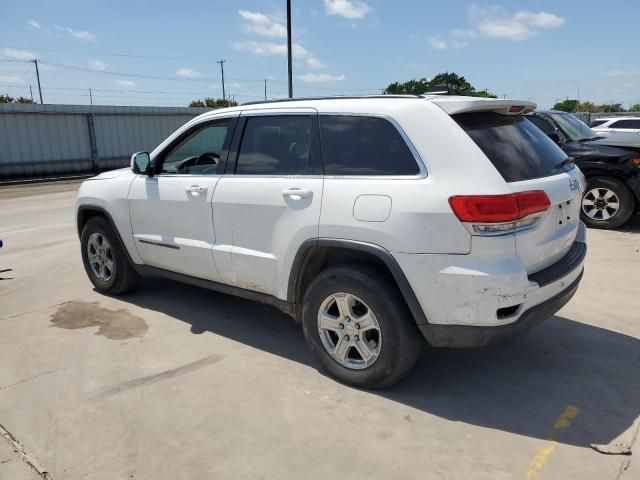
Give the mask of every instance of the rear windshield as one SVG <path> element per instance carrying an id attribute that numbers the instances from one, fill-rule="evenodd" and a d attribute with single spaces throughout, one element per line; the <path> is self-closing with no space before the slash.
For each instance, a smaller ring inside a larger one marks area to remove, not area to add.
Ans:
<path id="1" fill-rule="evenodd" d="M 476 112 L 453 115 L 452 117 L 466 132 L 480 148 L 507 182 L 516 182 L 554 175 L 566 171 L 566 167 L 556 167 L 568 156 L 536 126 L 519 115 L 513 116 L 503 115 L 492 112 Z"/>
<path id="2" fill-rule="evenodd" d="M 590 128 L 593 128 L 601 125 L 607 122 L 607 120 L 593 120 L 589 125 Z"/>

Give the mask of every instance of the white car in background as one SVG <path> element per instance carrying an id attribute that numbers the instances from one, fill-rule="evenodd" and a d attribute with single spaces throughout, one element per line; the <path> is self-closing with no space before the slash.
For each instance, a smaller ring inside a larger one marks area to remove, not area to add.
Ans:
<path id="1" fill-rule="evenodd" d="M 598 140 L 599 143 L 609 145 L 628 147 L 640 148 L 640 117 L 609 117 L 607 118 L 599 118 L 591 122 L 589 126 L 600 135 L 604 138 Z"/>

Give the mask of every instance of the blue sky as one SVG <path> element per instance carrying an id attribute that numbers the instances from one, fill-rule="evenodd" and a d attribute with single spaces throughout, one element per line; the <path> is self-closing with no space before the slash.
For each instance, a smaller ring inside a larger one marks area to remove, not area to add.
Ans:
<path id="1" fill-rule="evenodd" d="M 542 108 L 551 106 L 557 99 L 580 96 L 581 101 L 640 103 L 640 64 L 637 49 L 640 0 L 611 0 L 607 2 L 585 0 L 468 2 L 452 0 L 444 2 L 405 0 L 293 0 L 294 90 L 295 96 L 368 93 L 378 93 L 391 82 L 431 76 L 444 70 L 464 75 L 477 89 L 487 88 L 502 97 L 536 100 Z M 222 95 L 218 60 L 224 59 L 227 92 L 241 102 L 262 99 L 265 78 L 269 97 L 286 96 L 285 1 L 253 0 L 226 1 L 44 0 L 6 1 L 0 19 L 0 93 L 28 96 L 28 85 L 36 86 L 33 64 L 23 61 L 38 57 L 45 103 L 89 104 L 88 88 L 93 89 L 94 103 L 181 106 L 193 98 Z"/>

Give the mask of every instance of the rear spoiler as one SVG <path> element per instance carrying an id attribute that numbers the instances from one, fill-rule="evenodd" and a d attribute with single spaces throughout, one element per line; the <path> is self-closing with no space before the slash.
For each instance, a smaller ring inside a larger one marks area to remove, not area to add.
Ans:
<path id="1" fill-rule="evenodd" d="M 493 112 L 508 115 L 513 115 L 524 114 L 533 111 L 538 106 L 535 102 L 504 99 L 505 100 L 473 97 L 449 96 L 424 96 L 437 105 L 450 115 L 473 112 Z"/>

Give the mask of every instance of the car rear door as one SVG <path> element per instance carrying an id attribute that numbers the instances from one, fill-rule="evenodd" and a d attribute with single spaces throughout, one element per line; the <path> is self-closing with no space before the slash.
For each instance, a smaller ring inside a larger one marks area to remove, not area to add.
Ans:
<path id="1" fill-rule="evenodd" d="M 241 115 L 225 171 L 215 190 L 213 198 L 213 215 L 216 238 L 213 250 L 216 265 L 225 283 L 285 299 L 289 272 L 293 259 L 301 244 L 309 238 L 317 238 L 323 185 L 316 110 L 308 108 L 290 109 L 259 109 L 244 111 Z"/>

